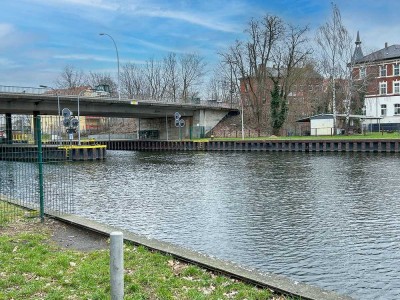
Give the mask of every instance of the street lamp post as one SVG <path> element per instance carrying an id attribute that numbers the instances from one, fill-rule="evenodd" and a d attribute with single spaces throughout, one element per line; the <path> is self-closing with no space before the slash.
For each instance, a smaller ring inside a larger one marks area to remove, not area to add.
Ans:
<path id="1" fill-rule="evenodd" d="M 121 100 L 120 83 L 120 71 L 119 56 L 117 46 L 115 42 L 115 41 L 112 36 L 106 33 L 100 33 L 99 35 L 103 36 L 105 35 L 109 37 L 113 41 L 116 51 L 117 59 L 118 75 L 118 96 L 119 100 Z"/>

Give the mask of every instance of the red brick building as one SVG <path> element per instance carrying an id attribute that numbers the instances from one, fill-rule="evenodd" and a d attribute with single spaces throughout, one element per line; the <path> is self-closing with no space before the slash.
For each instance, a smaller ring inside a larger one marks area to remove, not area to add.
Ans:
<path id="1" fill-rule="evenodd" d="M 286 84 L 286 88 L 288 92 L 287 96 L 288 114 L 285 129 L 292 130 L 297 127 L 296 120 L 311 115 L 324 112 L 327 109 L 321 100 L 321 96 L 327 89 L 328 83 L 310 64 L 302 68 L 297 68 L 295 74 L 288 80 L 281 84 Z M 273 82 L 270 77 L 278 72 L 273 68 L 267 68 L 266 74 L 264 80 L 253 77 L 240 78 L 240 94 L 245 108 L 248 107 L 248 113 L 251 113 L 251 106 L 259 105 L 261 113 L 265 116 L 268 116 L 270 112 L 271 94 L 273 87 Z M 261 90 L 259 85 L 262 85 Z M 269 122 L 268 117 L 266 121 Z"/>
<path id="2" fill-rule="evenodd" d="M 384 48 L 364 56 L 361 50 L 361 40 L 357 34 L 356 47 L 353 58 L 355 62 L 353 72 L 356 79 L 360 80 L 367 80 L 366 92 L 365 96 L 364 107 L 366 116 L 371 117 L 382 118 L 378 123 L 378 119 L 366 121 L 369 129 L 374 131 L 383 130 L 400 130 L 400 45 L 397 44 L 389 46 L 385 43 Z"/>

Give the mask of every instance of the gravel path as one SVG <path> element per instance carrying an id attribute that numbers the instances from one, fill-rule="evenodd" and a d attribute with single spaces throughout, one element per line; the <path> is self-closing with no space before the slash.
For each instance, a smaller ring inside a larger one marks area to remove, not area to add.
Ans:
<path id="1" fill-rule="evenodd" d="M 108 249 L 109 245 L 107 241 L 108 237 L 105 236 L 92 231 L 77 227 L 73 225 L 56 220 L 50 219 L 46 221 L 51 223 L 52 240 L 57 243 L 60 247 L 82 251 L 89 251 L 101 249 Z"/>

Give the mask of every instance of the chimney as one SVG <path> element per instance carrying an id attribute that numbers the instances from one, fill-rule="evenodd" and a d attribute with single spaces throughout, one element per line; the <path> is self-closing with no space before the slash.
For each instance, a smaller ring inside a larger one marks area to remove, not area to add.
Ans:
<path id="1" fill-rule="evenodd" d="M 388 44 L 389 43 L 385 42 L 385 48 L 388 48 Z"/>

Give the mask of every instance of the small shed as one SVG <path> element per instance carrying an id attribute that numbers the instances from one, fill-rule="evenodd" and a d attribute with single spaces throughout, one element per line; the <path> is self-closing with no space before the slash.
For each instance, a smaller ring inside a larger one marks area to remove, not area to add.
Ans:
<path id="1" fill-rule="evenodd" d="M 320 114 L 297 120 L 297 122 L 307 123 L 305 122 L 310 123 L 309 131 L 309 135 L 313 136 L 326 135 L 333 135 L 334 125 L 334 121 L 333 114 Z"/>
<path id="2" fill-rule="evenodd" d="M 332 135 L 334 134 L 334 121 L 333 114 L 320 114 L 297 120 L 297 122 L 308 123 L 310 124 L 309 129 L 309 135 L 313 136 Z M 354 132 L 359 132 L 363 131 L 364 127 L 362 123 L 365 120 L 376 120 L 379 126 L 381 117 L 370 117 L 363 115 L 349 115 L 350 123 L 350 130 Z M 337 114 L 337 125 L 336 134 L 343 134 L 345 126 L 344 125 L 346 118 L 346 114 Z M 354 120 L 358 120 L 359 126 L 354 126 L 358 124 Z"/>

